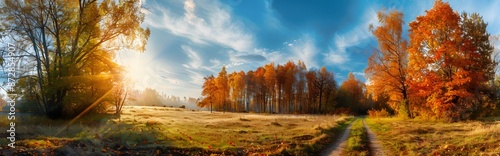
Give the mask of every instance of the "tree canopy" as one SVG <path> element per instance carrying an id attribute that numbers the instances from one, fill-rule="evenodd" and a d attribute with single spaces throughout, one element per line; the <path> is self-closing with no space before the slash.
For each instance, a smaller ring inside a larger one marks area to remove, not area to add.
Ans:
<path id="1" fill-rule="evenodd" d="M 19 48 L 18 55 L 26 62 L 24 66 L 33 66 L 27 70 L 34 69 L 34 74 L 24 74 L 18 81 L 26 81 L 25 85 L 19 85 L 19 89 L 28 91 L 25 96 L 30 97 L 35 101 L 42 112 L 51 118 L 73 117 L 98 99 L 110 95 L 119 88 L 112 87 L 123 79 L 120 73 L 123 69 L 113 61 L 115 53 L 124 50 L 144 51 L 150 30 L 139 26 L 145 17 L 141 10 L 141 2 L 132 0 L 120 1 L 111 1 L 81 0 L 77 2 L 65 0 L 49 0 L 43 1 L 27 0 L 23 1 L 17 0 L 5 0 L 1 7 L 2 23 L 9 35 L 8 38 L 16 43 Z M 114 98 L 105 98 L 109 101 Z"/>

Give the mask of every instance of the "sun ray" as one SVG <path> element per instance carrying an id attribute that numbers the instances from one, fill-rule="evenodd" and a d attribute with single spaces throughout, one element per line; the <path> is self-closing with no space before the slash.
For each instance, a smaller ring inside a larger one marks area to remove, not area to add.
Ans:
<path id="1" fill-rule="evenodd" d="M 147 82 L 152 73 L 148 70 L 152 67 L 151 63 L 153 59 L 153 55 L 151 54 L 135 52 L 125 51 L 127 52 L 121 52 L 118 56 L 117 63 L 119 63 L 125 70 L 123 74 L 124 74 L 125 79 L 129 81 L 131 86 L 136 89 L 141 90 L 146 89 L 144 88 L 150 87 Z"/>

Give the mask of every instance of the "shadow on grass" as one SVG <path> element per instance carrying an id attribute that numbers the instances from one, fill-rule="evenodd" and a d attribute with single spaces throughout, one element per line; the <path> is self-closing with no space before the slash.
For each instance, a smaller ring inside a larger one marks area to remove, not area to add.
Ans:
<path id="1" fill-rule="evenodd" d="M 167 145 L 169 144 L 167 136 L 161 136 L 161 132 L 153 125 L 146 126 L 145 124 L 136 125 L 122 122 L 116 122 L 113 115 L 97 114 L 99 115 L 88 115 L 78 120 L 73 125 L 66 125 L 70 120 L 51 120 L 41 116 L 18 116 L 15 125 L 15 148 L 8 147 L 7 144 L 11 142 L 5 138 L 11 133 L 6 133 L 6 129 L 2 127 L 2 139 L 0 139 L 2 146 L 0 150 L 0 155 L 93 155 L 124 154 L 131 153 L 137 148 L 142 148 L 143 146 L 160 145 L 160 144 Z M 2 121 L 2 125 L 10 122 Z"/>
<path id="2" fill-rule="evenodd" d="M 70 120 L 51 120 L 41 116 L 20 116 L 16 126 L 16 138 L 15 149 L 6 146 L 11 142 L 2 136 L 0 151 L 0 155 L 205 155 L 216 154 L 245 155 L 241 152 L 245 149 L 230 148 L 223 151 L 217 150 L 209 150 L 201 148 L 180 148 L 172 146 L 172 141 L 179 138 L 172 136 L 167 136 L 162 131 L 162 124 L 154 121 L 140 122 L 127 122 L 120 120 L 114 115 L 102 114 L 95 114 L 93 115 L 87 115 L 78 120 L 71 125 L 66 125 Z M 9 121 L 1 121 L 3 125 Z M 10 135 L 6 133 L 0 133 L 0 135 Z M 3 128 L 2 132 L 7 132 Z"/>
<path id="3" fill-rule="evenodd" d="M 323 128 L 319 125 L 315 133 L 302 140 L 293 139 L 289 141 L 271 142 L 265 144 L 266 148 L 261 148 L 259 142 L 253 142 L 254 146 L 245 144 L 227 145 L 227 141 L 219 141 L 214 144 L 208 143 L 209 147 L 204 143 L 218 139 L 211 136 L 211 140 L 206 140 L 195 138 L 195 136 L 203 137 L 194 132 L 188 132 L 189 127 L 176 125 L 173 121 L 141 115 L 128 115 L 120 120 L 111 115 L 87 115 L 77 120 L 66 128 L 67 120 L 49 120 L 43 117 L 31 116 L 24 116 L 20 117 L 19 124 L 16 124 L 16 132 L 20 136 L 16 138 L 16 149 L 10 149 L 4 146 L 2 147 L 0 155 L 208 155 L 215 154 L 238 155 L 249 155 L 253 153 L 263 153 L 283 155 L 315 155 L 332 142 L 332 138 L 342 132 L 348 124 L 349 120 L 345 121 L 341 121 L 333 128 Z M 287 127 L 295 125 L 285 122 L 279 122 L 281 126 L 269 125 L 272 127 Z M 254 118 L 250 121 L 241 121 L 241 118 L 238 122 L 248 123 L 254 122 Z M 5 138 L 0 138 L 0 142 L 2 141 L 6 142 Z M 245 127 L 248 124 L 244 124 L 237 128 Z M 229 127 L 220 124 L 216 126 Z M 219 135 L 229 135 L 225 133 Z M 219 142 L 222 142 L 219 147 Z"/>

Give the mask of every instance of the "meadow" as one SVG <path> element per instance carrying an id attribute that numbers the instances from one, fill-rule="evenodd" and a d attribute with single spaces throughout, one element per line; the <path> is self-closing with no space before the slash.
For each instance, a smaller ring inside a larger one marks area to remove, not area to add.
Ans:
<path id="1" fill-rule="evenodd" d="M 450 123 L 438 121 L 432 121 L 420 119 L 408 119 L 408 120 L 397 118 L 367 118 L 366 123 L 375 134 L 382 145 L 387 155 L 500 155 L 500 122 L 499 118 L 491 118 L 475 121 L 467 121 Z"/>
<path id="2" fill-rule="evenodd" d="M 70 125 L 68 120 L 50 120 L 44 117 L 22 115 L 16 126 L 16 149 L 11 149 L 5 146 L 0 147 L 1 155 L 115 155 L 251 155 L 255 154 L 272 155 L 318 155 L 333 145 L 351 123 L 350 136 L 345 140 L 346 146 L 339 149 L 342 155 L 368 155 L 373 154 L 372 140 L 367 138 L 367 130 L 371 129 L 375 134 L 382 147 L 383 153 L 387 155 L 441 155 L 482 154 L 491 155 L 500 154 L 500 120 L 496 118 L 487 118 L 482 120 L 457 122 L 452 123 L 419 119 L 355 117 L 338 115 L 294 115 L 217 112 L 201 111 L 189 109 L 164 107 L 125 106 L 120 117 L 112 115 L 87 115 Z M 0 141 L 1 145 L 6 145 L 10 142 L 4 136 Z M 1 120 L 3 125 L 7 124 L 7 120 Z"/>
<path id="3" fill-rule="evenodd" d="M 268 154 L 315 155 L 331 143 L 336 134 L 343 131 L 352 118 L 347 116 L 327 115 L 288 115 L 216 112 L 200 111 L 178 108 L 125 106 L 120 118 L 109 115 L 88 115 L 67 126 L 68 120 L 49 120 L 43 117 L 23 117 L 16 127 L 17 136 L 16 149 L 2 148 L 2 154 L 55 154 L 72 155 L 76 154 L 85 155 L 118 155 L 122 154 L 143 155 L 161 155 L 165 154 L 184 155 L 231 154 L 237 155 L 262 154 Z M 6 146 L 7 140 L 2 137 L 1 144 Z"/>

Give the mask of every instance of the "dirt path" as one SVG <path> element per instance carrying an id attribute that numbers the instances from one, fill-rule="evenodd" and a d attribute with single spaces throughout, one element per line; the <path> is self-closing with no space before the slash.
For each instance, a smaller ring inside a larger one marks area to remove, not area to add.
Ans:
<path id="1" fill-rule="evenodd" d="M 355 122 L 353 120 L 347 127 L 342 134 L 340 138 L 339 138 L 328 148 L 321 153 L 322 156 L 339 156 L 346 146 L 347 142 L 347 139 L 350 133 L 352 124 Z"/>
<path id="2" fill-rule="evenodd" d="M 379 141 L 376 138 L 374 134 L 365 123 L 365 121 L 363 118 L 363 124 L 366 129 L 370 143 L 369 145 L 370 149 L 370 151 L 371 155 L 376 156 L 383 156 L 386 154 L 384 154 L 382 146 L 381 146 Z"/>

